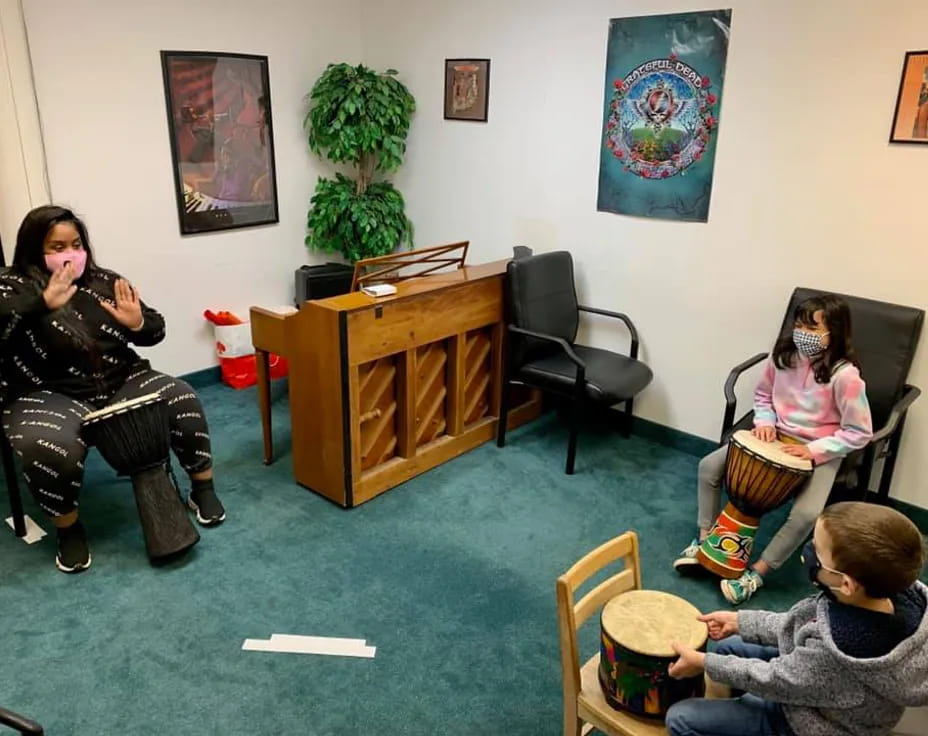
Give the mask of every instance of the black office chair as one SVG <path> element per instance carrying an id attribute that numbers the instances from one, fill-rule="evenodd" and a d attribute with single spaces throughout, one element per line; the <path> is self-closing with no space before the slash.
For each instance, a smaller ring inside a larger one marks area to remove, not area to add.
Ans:
<path id="1" fill-rule="evenodd" d="M 905 383 L 919 339 L 924 319 L 924 310 L 853 296 L 838 294 L 848 303 L 851 314 L 852 337 L 859 359 L 873 418 L 874 434 L 872 441 L 865 449 L 851 454 L 844 461 L 836 479 L 833 497 L 866 499 L 875 460 L 884 460 L 878 490 L 878 499 L 882 504 L 887 501 L 907 411 L 920 394 L 920 388 Z M 731 370 L 724 387 L 726 404 L 720 440 L 723 445 L 734 431 L 753 426 L 753 410 L 734 422 L 737 401 L 734 390 L 738 378 L 743 372 L 767 358 L 768 353 L 759 353 Z M 829 292 L 799 287 L 794 290 L 784 317 L 781 334 L 791 334 L 794 324 L 793 314 L 796 306 L 806 299 Z"/>
<path id="2" fill-rule="evenodd" d="M 624 403 L 626 435 L 630 429 L 634 397 L 651 382 L 652 376 L 650 368 L 638 360 L 638 334 L 631 320 L 624 314 L 578 305 L 575 288 L 572 257 L 566 250 L 532 256 L 521 256 L 507 265 L 510 314 L 508 349 L 497 440 L 499 447 L 504 447 L 511 386 L 523 385 L 571 398 L 570 430 L 566 468 L 566 474 L 573 474 L 579 421 L 583 406 L 589 402 L 607 406 Z M 628 356 L 597 348 L 575 344 L 581 311 L 622 320 L 631 334 L 631 348 Z"/>
<path id="3" fill-rule="evenodd" d="M 42 726 L 35 722 L 18 714 L 0 707 L 0 725 L 6 726 L 22 734 L 33 736 L 44 736 L 44 730 Z"/>
<path id="4" fill-rule="evenodd" d="M 15 535 L 22 538 L 26 533 L 24 515 L 12 449 L 1 427 L 0 429 L 0 460 L 3 466 L 4 475 L 8 493 Z M 6 405 L 6 387 L 2 373 L 3 339 L 4 335 L 0 334 L 0 411 Z M 0 274 L 6 270 L 5 256 L 3 252 L 2 243 L 0 243 Z"/>

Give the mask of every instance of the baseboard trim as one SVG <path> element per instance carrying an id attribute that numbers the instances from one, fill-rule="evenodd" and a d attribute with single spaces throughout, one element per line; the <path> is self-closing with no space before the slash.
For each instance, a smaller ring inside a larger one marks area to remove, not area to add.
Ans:
<path id="1" fill-rule="evenodd" d="M 632 434 L 648 440 L 686 453 L 698 457 L 702 457 L 717 448 L 718 444 L 707 439 L 694 435 L 639 417 L 635 417 L 633 423 Z M 914 522 L 922 532 L 928 535 L 928 509 L 920 507 L 910 503 L 889 497 L 889 505 L 904 514 Z M 871 493 L 868 500 L 876 501 L 876 493 Z M 621 421 L 618 416 L 615 421 Z"/>
<path id="2" fill-rule="evenodd" d="M 667 446 L 697 457 L 702 457 L 718 448 L 718 443 L 708 439 L 679 430 L 648 420 L 636 416 L 633 421 L 632 434 L 662 445 Z"/>
<path id="3" fill-rule="evenodd" d="M 889 505 L 909 518 L 920 529 L 923 534 L 928 535 L 928 510 L 904 501 L 894 499 L 889 497 Z"/>
<path id="4" fill-rule="evenodd" d="M 212 366 L 212 367 L 196 371 L 178 376 L 196 389 L 204 388 L 221 382 L 221 372 L 219 366 Z"/>

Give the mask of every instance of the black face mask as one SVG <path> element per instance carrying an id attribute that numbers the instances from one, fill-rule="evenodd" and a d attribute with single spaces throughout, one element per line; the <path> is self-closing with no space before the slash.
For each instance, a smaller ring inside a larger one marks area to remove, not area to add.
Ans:
<path id="1" fill-rule="evenodd" d="M 819 571 L 823 569 L 840 574 L 840 572 L 823 566 L 818 557 L 813 542 L 809 540 L 803 548 L 800 559 L 810 581 L 818 590 L 831 600 L 837 600 L 834 590 L 829 586 L 821 582 L 818 578 Z"/>

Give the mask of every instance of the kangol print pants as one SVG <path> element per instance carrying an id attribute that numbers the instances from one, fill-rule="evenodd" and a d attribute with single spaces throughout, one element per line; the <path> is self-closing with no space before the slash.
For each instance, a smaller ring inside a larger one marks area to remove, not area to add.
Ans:
<path id="1" fill-rule="evenodd" d="M 57 516 L 68 514 L 76 508 L 82 484 L 87 446 L 80 436 L 82 417 L 95 410 L 114 403 L 156 392 L 160 392 L 168 404 L 172 448 L 184 470 L 190 473 L 203 472 L 212 466 L 211 445 L 204 410 L 196 394 L 190 386 L 182 380 L 146 368 L 135 371 L 108 401 L 93 404 L 48 391 L 37 391 L 15 400 L 3 412 L 3 429 L 22 463 L 24 479 L 37 502 L 48 515 Z"/>

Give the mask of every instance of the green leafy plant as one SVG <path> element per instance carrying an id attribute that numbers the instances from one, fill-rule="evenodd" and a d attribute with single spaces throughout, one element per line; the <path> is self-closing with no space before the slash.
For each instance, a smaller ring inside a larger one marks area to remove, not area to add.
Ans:
<path id="1" fill-rule="evenodd" d="M 392 69 L 380 74 L 362 65 L 352 66 L 343 63 L 328 66 L 310 91 L 311 107 L 304 121 L 310 148 L 313 152 L 334 162 L 351 164 L 355 172 L 355 179 L 338 172 L 333 180 L 319 177 L 307 217 L 307 245 L 318 250 L 341 253 L 351 262 L 367 257 L 390 254 L 405 241 L 412 246 L 413 228 L 405 213 L 405 204 L 401 193 L 386 180 L 374 181 L 376 172 L 386 173 L 396 170 L 402 163 L 411 116 L 415 109 L 415 100 L 405 86 L 396 79 L 397 72 Z"/>

